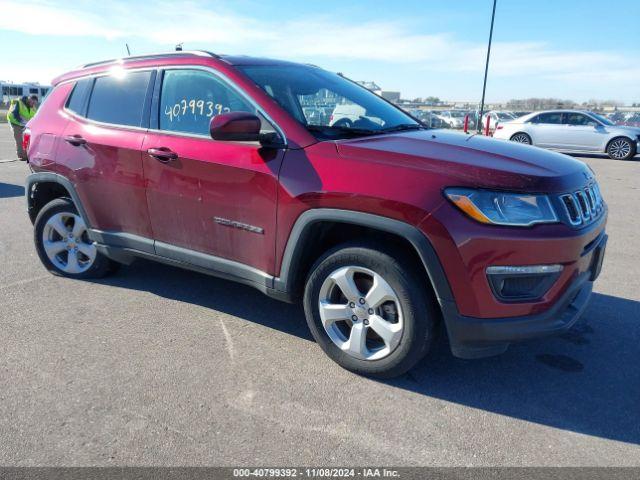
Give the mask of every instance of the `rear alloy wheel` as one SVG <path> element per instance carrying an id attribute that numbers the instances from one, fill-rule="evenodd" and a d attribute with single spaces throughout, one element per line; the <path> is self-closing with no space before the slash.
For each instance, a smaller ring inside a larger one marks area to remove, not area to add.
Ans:
<path id="1" fill-rule="evenodd" d="M 343 367 L 359 374 L 380 378 L 388 378 L 400 375 L 415 365 L 426 354 L 433 335 L 436 315 L 434 300 L 424 279 L 420 277 L 411 261 L 394 251 L 378 245 L 361 243 L 338 246 L 321 257 L 313 267 L 305 287 L 304 304 L 306 318 L 313 336 L 327 355 Z"/>
<path id="2" fill-rule="evenodd" d="M 518 143 L 527 144 L 531 145 L 532 143 L 531 139 L 529 135 L 525 133 L 517 133 L 511 137 L 511 141 Z"/>
<path id="3" fill-rule="evenodd" d="M 631 158 L 635 156 L 636 152 L 636 145 L 627 138 L 621 137 L 612 140 L 609 144 L 607 148 L 607 152 L 608 156 L 612 159 L 621 160 L 626 160 Z"/>
<path id="4" fill-rule="evenodd" d="M 96 278 L 104 276 L 112 270 L 114 266 L 113 262 L 98 252 L 95 243 L 89 238 L 87 226 L 70 199 L 60 198 L 50 202 L 42 208 L 37 217 L 34 226 L 34 238 L 37 251 L 42 262 L 49 271 L 59 275 L 74 278 Z"/>

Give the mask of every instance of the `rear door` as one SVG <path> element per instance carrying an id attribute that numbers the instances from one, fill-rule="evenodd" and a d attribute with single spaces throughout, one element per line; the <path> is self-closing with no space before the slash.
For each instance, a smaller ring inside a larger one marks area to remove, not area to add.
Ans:
<path id="1" fill-rule="evenodd" d="M 542 147 L 557 148 L 563 148 L 565 140 L 564 135 L 565 129 L 562 123 L 562 112 L 549 112 L 539 114 L 531 119 L 529 131 L 534 145 Z"/>
<path id="2" fill-rule="evenodd" d="M 59 159 L 68 170 L 67 175 L 74 179 L 78 194 L 87 213 L 92 228 L 114 234 L 126 233 L 151 239 L 152 235 L 146 202 L 141 149 L 146 129 L 145 107 L 151 99 L 149 87 L 156 71 L 141 71 L 121 72 L 117 75 L 106 75 L 79 81 L 66 106 L 70 119 L 66 127 L 58 152 Z M 114 238 L 104 238 L 109 242 Z"/>
<path id="3" fill-rule="evenodd" d="M 157 254 L 183 261 L 199 261 L 195 251 L 242 263 L 272 274 L 274 267 L 274 254 L 278 173 L 283 151 L 263 149 L 258 142 L 232 142 L 214 141 L 209 135 L 209 123 L 212 118 L 222 113 L 237 111 L 259 112 L 253 103 L 235 87 L 212 70 L 192 67 L 166 69 L 156 83 L 150 130 L 144 139 L 143 160 L 147 186 L 147 197 Z M 271 125 L 263 119 L 263 131 L 273 131 Z"/>

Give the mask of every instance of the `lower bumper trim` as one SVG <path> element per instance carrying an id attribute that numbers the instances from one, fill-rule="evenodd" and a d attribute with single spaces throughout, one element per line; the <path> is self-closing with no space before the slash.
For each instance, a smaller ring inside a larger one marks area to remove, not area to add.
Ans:
<path id="1" fill-rule="evenodd" d="M 518 341 L 561 333 L 571 328 L 581 316 L 588 304 L 592 289 L 593 282 L 589 278 L 589 272 L 584 272 L 573 283 L 553 307 L 543 313 L 520 317 L 489 319 L 483 319 L 463 316 L 458 313 L 454 304 L 442 305 L 444 317 L 450 341 L 452 353 L 458 358 L 479 358 L 499 354 L 505 351 L 510 343 Z"/>

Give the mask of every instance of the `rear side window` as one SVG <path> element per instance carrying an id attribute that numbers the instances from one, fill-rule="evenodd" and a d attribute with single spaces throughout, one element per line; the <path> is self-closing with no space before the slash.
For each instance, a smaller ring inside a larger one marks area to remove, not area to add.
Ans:
<path id="1" fill-rule="evenodd" d="M 538 124 L 562 124 L 562 112 L 557 113 L 547 113 L 541 114 L 533 118 L 531 122 Z"/>
<path id="2" fill-rule="evenodd" d="M 256 109 L 237 92 L 213 75 L 205 71 L 184 69 L 186 70 L 166 70 L 164 74 L 160 98 L 159 125 L 160 130 L 190 133 L 209 136 L 209 125 L 211 118 L 223 113 L 243 111 L 256 114 Z"/>
<path id="3" fill-rule="evenodd" d="M 77 81 L 70 95 L 66 105 L 67 109 L 71 111 L 80 115 L 84 115 L 84 107 L 86 98 L 91 86 L 93 82 L 93 78 L 88 78 Z"/>
<path id="4" fill-rule="evenodd" d="M 105 76 L 96 78 L 89 102 L 87 117 L 95 121 L 128 126 L 141 126 L 142 122 L 144 105 L 151 71 L 125 73 L 124 77 L 120 75 Z"/>

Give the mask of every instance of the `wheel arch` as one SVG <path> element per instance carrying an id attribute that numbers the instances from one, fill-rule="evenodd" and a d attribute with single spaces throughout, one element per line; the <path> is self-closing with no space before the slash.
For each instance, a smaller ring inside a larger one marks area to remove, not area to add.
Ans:
<path id="1" fill-rule="evenodd" d="M 28 215 L 33 224 L 42 207 L 52 200 L 65 197 L 70 198 L 73 202 L 86 225 L 90 229 L 90 223 L 76 190 L 71 181 L 62 175 L 50 172 L 39 172 L 28 175 L 25 186 L 25 192 Z"/>
<path id="2" fill-rule="evenodd" d="M 279 276 L 274 280 L 274 289 L 288 293 L 293 299 L 297 296 L 309 270 L 318 257 L 336 244 L 336 239 L 343 241 L 352 240 L 354 235 L 367 236 L 378 234 L 387 238 L 392 238 L 411 249 L 407 253 L 414 256 L 418 260 L 441 307 L 444 302 L 449 303 L 453 302 L 453 296 L 446 276 L 435 250 L 426 236 L 414 226 L 401 221 L 368 213 L 337 209 L 318 208 L 305 211 L 296 221 L 289 236 L 284 252 Z M 327 231 L 333 231 L 344 226 L 348 232 L 344 239 L 339 235 L 331 237 L 332 241 L 324 242 Z"/>
<path id="3" fill-rule="evenodd" d="M 618 134 L 609 139 L 605 144 L 604 153 L 608 153 L 608 151 L 610 144 L 614 141 L 618 139 L 623 139 L 628 140 L 631 144 L 633 150 L 636 144 L 634 140 L 628 136 L 627 136 L 623 134 Z"/>

